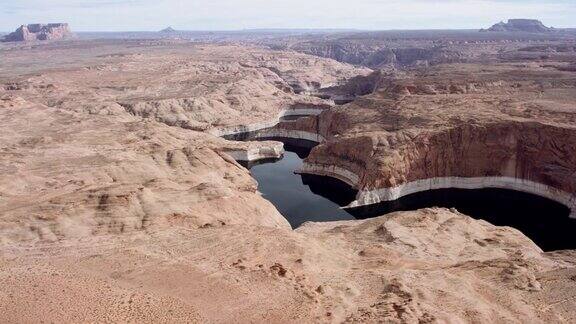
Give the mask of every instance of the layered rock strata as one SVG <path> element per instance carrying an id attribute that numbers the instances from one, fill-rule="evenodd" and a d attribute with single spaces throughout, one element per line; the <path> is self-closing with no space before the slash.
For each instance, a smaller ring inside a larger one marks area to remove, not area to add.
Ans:
<path id="1" fill-rule="evenodd" d="M 68 24 L 66 23 L 54 23 L 50 24 L 32 24 L 20 26 L 16 31 L 5 36 L 1 41 L 8 42 L 17 42 L 40 41 L 64 39 L 73 37 L 73 35 Z"/>
<path id="2" fill-rule="evenodd" d="M 561 203 L 571 210 L 570 218 L 576 218 L 576 196 L 572 194 L 544 184 L 518 178 L 506 177 L 445 177 L 441 178 L 432 178 L 414 181 L 394 187 L 359 192 L 356 200 L 346 207 L 351 208 L 379 203 L 385 201 L 393 201 L 403 197 L 414 193 L 432 190 L 452 188 L 459 189 L 471 189 L 494 188 L 513 190 L 532 194 L 546 198 Z M 357 176 L 344 169 L 331 168 L 327 171 L 320 167 L 316 170 L 308 165 L 301 171 L 304 173 L 325 173 L 325 175 L 333 174 L 340 179 L 350 184 L 358 185 Z"/>
<path id="3" fill-rule="evenodd" d="M 319 143 L 324 141 L 324 137 L 316 132 L 312 132 L 308 131 L 307 127 L 299 127 L 297 123 L 287 122 L 281 122 L 282 117 L 291 116 L 317 116 L 332 106 L 327 105 L 313 105 L 309 104 L 303 106 L 299 104 L 289 109 L 282 110 L 277 117 L 267 122 L 258 123 L 222 128 L 217 128 L 210 131 L 213 135 L 232 138 L 236 135 L 246 134 L 250 139 L 277 138 L 285 138 L 305 140 Z M 233 153 L 233 156 L 239 156 L 243 161 L 244 154 Z M 296 127 L 290 126 L 295 123 Z"/>
<path id="4" fill-rule="evenodd" d="M 281 158 L 284 152 L 283 143 L 279 142 L 267 141 L 265 142 L 254 142 L 250 143 L 247 147 L 224 148 L 223 151 L 237 161 L 242 161 L 249 162 L 268 159 L 276 159 Z"/>
<path id="5" fill-rule="evenodd" d="M 409 78 L 385 83 L 372 94 L 344 107 L 325 112 L 319 117 L 319 125 L 311 126 L 328 140 L 314 149 L 306 160 L 301 172 L 332 176 L 345 181 L 360 191 L 354 206 L 393 200 L 408 194 L 425 190 L 445 188 L 500 188 L 517 190 L 539 195 L 559 202 L 572 209 L 572 217 L 576 216 L 576 156 L 571 152 L 576 143 L 576 112 L 565 101 L 575 99 L 569 89 L 573 89 L 575 83 L 572 75 L 567 73 L 532 70 L 511 72 L 507 80 L 500 80 L 497 87 L 489 80 L 494 72 L 487 73 L 478 80 L 463 81 L 474 87 L 462 87 L 471 91 L 436 93 L 416 91 L 425 88 L 448 89 L 461 87 L 453 82 L 450 86 L 438 85 L 439 80 L 422 78 L 417 81 Z M 537 76 L 552 73 L 556 83 L 542 87 L 542 80 Z M 524 100 L 513 99 L 512 92 Z M 541 94 L 537 95 L 534 90 L 540 88 Z"/>
<path id="6" fill-rule="evenodd" d="M 463 54 L 443 47 L 429 46 L 431 47 L 403 47 L 399 48 L 391 47 L 387 43 L 381 44 L 372 44 L 368 45 L 358 42 L 343 40 L 344 41 L 322 42 L 303 42 L 292 45 L 288 48 L 304 53 L 334 59 L 338 61 L 353 64 L 366 66 L 372 68 L 386 68 L 403 67 L 424 66 L 443 63 L 464 61 L 465 57 Z"/>
<path id="7" fill-rule="evenodd" d="M 273 48 L 288 49 L 352 64 L 389 71 L 408 70 L 418 67 L 433 66 L 443 64 L 485 62 L 489 61 L 496 62 L 499 56 L 503 54 L 518 56 L 517 49 L 528 43 L 533 43 L 550 45 L 555 44 L 564 46 L 573 42 L 575 33 L 570 29 L 556 29 L 548 28 L 537 21 L 518 19 L 513 19 L 508 23 L 497 24 L 494 28 L 502 32 L 479 32 L 474 30 L 444 31 L 383 31 L 340 33 L 327 34 L 320 37 L 309 35 L 270 38 L 258 41 Z"/>

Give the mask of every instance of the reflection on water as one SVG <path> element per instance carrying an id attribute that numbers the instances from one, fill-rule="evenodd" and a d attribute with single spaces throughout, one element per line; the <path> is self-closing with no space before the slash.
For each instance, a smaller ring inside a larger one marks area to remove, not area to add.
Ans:
<path id="1" fill-rule="evenodd" d="M 301 141 L 298 146 L 285 143 L 285 153 L 283 159 L 265 161 L 265 163 L 251 164 L 250 169 L 251 174 L 258 182 L 260 191 L 264 197 L 273 203 L 280 212 L 288 221 L 295 228 L 307 221 L 330 221 L 355 219 L 351 214 L 340 208 L 339 202 L 349 203 L 355 198 L 355 191 L 342 182 L 331 178 L 309 175 L 303 176 L 293 173 L 302 166 L 303 160 L 309 153 L 313 143 Z M 344 192 L 348 192 L 348 197 L 342 197 Z M 348 190 L 341 190 L 348 187 Z"/>
<path id="2" fill-rule="evenodd" d="M 571 249 L 576 248 L 576 220 L 570 219 L 568 208 L 551 200 L 530 194 L 504 189 L 442 189 L 412 194 L 395 201 L 351 209 L 341 209 L 355 199 L 357 192 L 347 184 L 334 178 L 311 175 L 300 175 L 293 173 L 301 167 L 304 159 L 316 144 L 308 141 L 272 138 L 267 139 L 285 142 L 285 154 L 283 158 L 261 161 L 247 165 L 252 175 L 259 182 L 259 190 L 265 198 L 272 202 L 291 224 L 295 228 L 307 221 L 327 221 L 361 219 L 379 216 L 396 211 L 414 210 L 429 207 L 453 207 L 463 213 L 478 219 L 483 219 L 495 225 L 513 227 L 523 232 L 544 250 Z"/>

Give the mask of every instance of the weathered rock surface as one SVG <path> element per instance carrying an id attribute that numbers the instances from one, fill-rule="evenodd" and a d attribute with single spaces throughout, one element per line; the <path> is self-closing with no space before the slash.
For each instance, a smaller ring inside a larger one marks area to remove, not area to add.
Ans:
<path id="1" fill-rule="evenodd" d="M 413 323 L 444 322 L 485 322 L 544 323 L 573 321 L 575 303 L 568 293 L 576 288 L 573 278 L 575 272 L 568 254 L 546 255 L 520 233 L 510 228 L 499 228 L 444 209 L 428 209 L 414 212 L 404 212 L 364 221 L 308 224 L 294 232 L 282 229 L 237 225 L 196 229 L 172 226 L 145 234 L 111 236 L 5 249 L 1 257 L 0 281 L 4 292 L 0 297 L 0 319 L 5 322 L 34 321 L 40 317 L 46 321 L 129 321 L 136 318 L 142 321 L 229 322 L 402 322 Z"/>
<path id="2" fill-rule="evenodd" d="M 5 36 L 1 41 L 8 42 L 17 42 L 40 41 L 64 39 L 72 37 L 72 33 L 68 24 L 66 23 L 54 23 L 50 24 L 36 24 L 22 25 L 14 32 Z"/>
<path id="3" fill-rule="evenodd" d="M 300 43 L 290 46 L 290 49 L 317 56 L 331 58 L 343 62 L 375 68 L 422 66 L 433 64 L 456 62 L 464 61 L 465 57 L 461 53 L 439 46 L 432 46 L 428 48 L 414 47 L 410 47 L 396 48 L 378 44 L 368 45 L 362 43 L 350 42 L 333 42 L 319 43 L 314 42 L 310 43 Z"/>
<path id="4" fill-rule="evenodd" d="M 234 46 L 186 46 L 170 54 L 154 52 L 154 48 L 139 47 L 148 54 L 113 56 L 113 61 L 96 67 L 55 70 L 10 82 L 3 88 L 0 115 L 4 129 L 0 139 L 3 154 L 6 158 L 1 160 L 3 180 L 0 186 L 0 200 L 2 243 L 9 244 L 16 241 L 57 240 L 69 237 L 148 230 L 152 227 L 178 222 L 194 227 L 238 223 L 290 227 L 269 202 L 260 197 L 253 179 L 232 157 L 248 160 L 277 157 L 283 153 L 281 143 L 250 143 L 230 142 L 201 131 L 242 124 L 257 124 L 271 120 L 276 124 L 278 112 L 299 108 L 328 107 L 323 101 L 295 94 L 283 78 L 291 78 L 308 82 L 335 84 L 364 71 L 344 64 L 298 54 L 293 55 Z M 25 58 L 7 56 L 6 65 Z M 217 211 L 209 212 L 205 209 L 211 204 L 219 206 Z M 45 51 L 33 52 L 27 55 L 45 56 Z M 81 48 L 68 53 L 74 55 L 85 50 Z"/>
<path id="5" fill-rule="evenodd" d="M 302 85 L 311 89 L 339 84 L 359 74 L 369 74 L 370 70 L 302 54 L 266 51 L 258 48 L 237 46 L 196 46 L 166 42 L 166 45 L 154 46 L 133 45 L 136 50 L 146 48 L 148 53 L 125 54 L 108 57 L 109 63 L 88 65 L 69 71 L 60 71 L 24 79 L 17 82 L 8 81 L 4 87 L 8 91 L 24 93 L 31 99 L 49 106 L 91 114 L 106 114 L 116 116 L 135 116 L 158 121 L 173 126 L 200 131 L 218 127 L 238 126 L 271 121 L 282 111 L 296 105 L 326 105 L 327 101 L 296 94 Z M 6 63 L 20 66 L 21 60 L 17 55 L 6 55 Z M 42 60 L 44 48 L 30 53 L 35 59 Z M 172 46 L 174 51 L 170 54 L 164 51 L 165 46 Z M 79 42 L 79 49 L 90 44 Z M 98 45 L 94 48 L 86 49 L 98 51 Z M 102 53 L 96 58 L 107 57 Z"/>
<path id="6" fill-rule="evenodd" d="M 465 178 L 484 177 L 497 177 L 523 179 L 555 188 L 558 192 L 544 188 L 534 188 L 543 195 L 554 198 L 574 209 L 576 186 L 576 156 L 570 152 L 576 145 L 576 111 L 572 105 L 575 99 L 576 80 L 573 73 L 537 66 L 502 65 L 490 68 L 480 65 L 462 65 L 434 69 L 397 79 L 380 80 L 374 93 L 345 106 L 325 112 L 319 119 L 320 123 L 316 128 L 328 142 L 314 149 L 306 161 L 312 173 L 329 174 L 334 168 L 350 171 L 357 180 L 348 182 L 366 192 L 384 188 L 393 188 L 424 179 L 459 177 Z M 385 201 L 390 192 L 380 191 L 381 199 Z M 372 197 L 366 202 L 379 199 Z M 424 184 L 421 191 L 429 187 Z M 518 183 L 518 189 L 525 185 Z"/>
<path id="7" fill-rule="evenodd" d="M 219 143 L 218 139 L 207 138 L 205 134 L 191 132 L 157 123 L 134 120 L 115 121 L 105 116 L 92 116 L 88 119 L 80 114 L 28 103 L 1 107 L 0 118 L 4 127 L 0 140 L 2 144 L 0 169 L 3 175 L 0 187 L 0 230 L 3 234 L 0 243 L 4 246 L 23 241 L 56 241 L 68 238 L 147 231 L 175 224 L 192 227 L 240 223 L 290 228 L 286 221 L 269 202 L 260 197 L 256 190 L 256 184 L 247 171 L 225 154 L 225 150 L 242 148 Z M 219 206 L 210 212 L 207 207 L 214 204 Z"/>
<path id="8" fill-rule="evenodd" d="M 96 138 L 108 138 L 108 133 L 121 143 L 111 140 L 112 146 L 123 146 L 124 124 L 144 119 L 142 132 L 158 130 L 160 125 L 177 126 L 174 131 L 189 135 L 179 144 L 169 139 L 173 134 L 165 138 L 166 142 L 153 142 L 159 150 L 158 157 L 129 157 L 134 165 L 140 165 L 134 171 L 120 171 L 123 181 L 109 175 L 108 161 L 116 160 L 114 169 L 124 168 L 116 158 L 99 160 L 99 156 L 115 156 L 94 150 L 95 157 L 85 157 L 91 162 L 94 158 L 93 173 L 78 175 L 71 166 L 82 162 L 70 162 L 70 178 L 58 184 L 52 183 L 50 189 L 39 183 L 37 190 L 60 191 L 67 181 L 77 178 L 97 185 L 85 198 L 79 193 L 66 201 L 48 202 L 9 213 L 16 219 L 24 215 L 33 218 L 27 221 L 20 219 L 24 227 L 29 226 L 34 229 L 23 236 L 29 239 L 57 238 L 68 236 L 60 222 L 70 218 L 78 219 L 87 232 L 119 232 L 145 229 L 150 225 L 149 214 L 147 204 L 156 205 L 155 194 L 142 196 L 140 192 L 151 179 L 155 179 L 160 174 L 173 180 L 151 182 L 159 185 L 159 193 L 176 178 L 185 179 L 182 174 L 169 174 L 173 163 L 186 168 L 187 161 L 207 157 L 206 163 L 224 173 L 224 182 L 235 181 L 218 160 L 225 156 L 242 157 L 249 160 L 279 156 L 283 149 L 276 144 L 227 142 L 206 133 L 192 132 L 242 125 L 277 123 L 279 112 L 288 113 L 297 109 L 307 111 L 325 109 L 329 106 L 321 100 L 295 94 L 285 79 L 298 80 L 303 83 L 336 84 L 352 76 L 367 71 L 335 62 L 298 54 L 265 51 L 240 47 L 210 46 L 193 47 L 190 55 L 188 44 L 170 54 L 154 52 L 154 48 L 140 47 L 150 54 L 113 55 L 111 63 L 52 72 L 8 82 L 3 89 L 12 99 L 6 99 L 6 105 L 14 105 L 16 94 L 27 98 L 30 108 L 17 112 L 6 110 L 5 129 L 13 128 L 15 132 L 6 132 L 4 147 L 22 148 L 12 142 L 23 129 L 18 123 L 36 121 L 35 116 L 44 109 L 53 113 L 60 111 L 70 114 L 70 123 L 112 120 L 107 127 L 97 127 L 96 134 L 88 126 L 79 128 L 75 141 L 80 148 L 91 140 L 88 135 L 83 143 L 82 131 L 86 130 Z M 232 205 L 239 203 L 228 196 L 241 197 L 230 184 L 219 183 L 218 176 L 211 185 L 201 171 L 196 169 L 195 180 L 186 180 L 187 185 L 176 190 L 173 194 L 194 197 L 190 190 L 203 190 L 208 197 L 198 200 L 208 203 L 214 199 L 224 199 Z M 225 215 L 230 211 L 225 208 L 215 214 L 195 215 L 189 199 L 177 198 L 174 207 L 164 206 L 162 215 L 185 217 L 192 226 L 201 226 L 207 223 L 233 223 L 237 221 L 218 217 L 218 213 Z M 22 170 L 2 183 L 7 194 L 19 183 L 26 183 L 27 163 L 39 159 L 31 157 L 23 161 Z M 50 137 L 50 126 L 39 119 L 32 136 Z M 4 200 L 7 211 L 20 199 L 42 201 L 38 196 Z M 41 153 L 52 158 L 38 163 L 48 166 L 58 164 L 59 154 Z M 67 205 L 78 199 L 87 201 L 96 200 L 79 210 Z M 128 180 L 131 186 L 119 185 L 110 194 L 105 179 L 121 184 Z M 254 184 L 239 184 L 241 190 L 256 194 Z M 243 206 L 260 210 L 268 209 L 253 206 L 261 198 L 256 198 Z M 30 152 L 44 152 L 41 141 L 35 144 Z M 7 56 L 6 64 L 13 64 L 24 58 Z M 256 221 L 262 215 L 256 210 L 247 222 Z M 105 214 L 109 219 L 94 223 L 91 219 Z M 263 223 L 275 226 L 286 222 L 277 219 Z M 33 215 L 45 214 L 37 226 Z M 204 142 L 201 152 L 192 144 Z M 44 50 L 27 54 L 43 56 Z M 15 161 L 6 161 L 9 170 Z M 30 181 L 43 177 L 30 175 Z M 136 141 L 134 146 L 149 145 Z M 232 162 L 232 171 L 240 167 Z M 6 236 L 7 241 L 20 239 Z M 68 123 L 62 119 L 52 123 Z M 105 171 L 97 170 L 101 163 Z M 109 56 L 100 53 L 97 58 Z M 22 196 L 29 193 L 23 188 Z M 48 145 L 48 152 L 55 147 Z M 116 200 L 123 202 L 117 207 Z M 159 195 L 167 198 L 166 192 Z"/>
<path id="9" fill-rule="evenodd" d="M 365 66 L 376 69 L 384 69 L 389 71 L 442 64 L 496 61 L 499 56 L 505 53 L 512 53 L 517 56 L 516 49 L 529 43 L 546 44 L 546 46 L 569 46 L 573 41 L 576 34 L 571 30 L 563 30 L 559 29 L 554 32 L 492 32 L 480 33 L 476 31 L 384 31 L 340 33 L 328 34 L 321 37 L 304 35 L 298 36 L 270 38 L 256 42 L 276 49 L 289 49 L 321 57 L 325 57 L 352 64 Z M 512 25 L 527 30 L 540 30 L 537 23 L 533 23 L 513 20 Z"/>

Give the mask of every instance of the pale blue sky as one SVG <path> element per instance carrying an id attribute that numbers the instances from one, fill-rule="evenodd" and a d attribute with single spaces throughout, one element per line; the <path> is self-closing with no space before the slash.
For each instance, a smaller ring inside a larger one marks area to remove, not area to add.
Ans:
<path id="1" fill-rule="evenodd" d="M 438 29 L 487 27 L 496 22 L 510 18 L 533 18 L 542 20 L 546 25 L 557 27 L 576 27 L 576 0 L 388 0 L 164 0 L 0 0 L 0 31 L 10 31 L 22 24 L 38 22 L 69 22 L 74 31 L 121 31 L 158 30 L 167 26 L 185 30 L 220 30 L 266 28 L 345 28 L 378 30 L 393 29 Z"/>

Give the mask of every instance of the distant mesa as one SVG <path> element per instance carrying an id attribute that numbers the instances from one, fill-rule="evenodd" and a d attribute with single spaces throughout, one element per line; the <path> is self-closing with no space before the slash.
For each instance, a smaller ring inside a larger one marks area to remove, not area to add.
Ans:
<path id="1" fill-rule="evenodd" d="M 73 35 L 68 24 L 66 23 L 53 23 L 49 24 L 32 24 L 20 26 L 16 31 L 5 36 L 2 40 L 4 42 L 17 42 L 40 41 L 64 39 L 73 37 Z"/>
<path id="2" fill-rule="evenodd" d="M 167 28 L 161 30 L 160 33 L 173 33 L 177 32 L 176 30 L 171 27 L 167 27 Z"/>
<path id="3" fill-rule="evenodd" d="M 549 27 L 545 26 L 541 21 L 533 19 L 510 19 L 507 23 L 503 22 L 498 23 L 494 25 L 488 29 L 483 29 L 480 31 L 487 32 L 517 32 L 540 33 L 545 33 L 554 31 L 556 29 Z"/>

